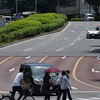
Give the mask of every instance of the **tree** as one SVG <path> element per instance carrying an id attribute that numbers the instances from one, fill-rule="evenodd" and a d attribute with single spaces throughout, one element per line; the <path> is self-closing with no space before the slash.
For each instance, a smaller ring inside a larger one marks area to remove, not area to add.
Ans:
<path id="1" fill-rule="evenodd" d="M 38 5 L 44 6 L 42 7 L 45 9 L 47 9 L 48 6 L 49 11 L 47 12 L 56 12 L 56 8 L 58 5 L 58 0 L 38 0 Z M 71 0 L 59 0 L 59 5 L 60 7 L 64 6 L 68 6 L 68 5 L 70 1 Z M 40 11 L 42 9 L 41 7 Z"/>
<path id="2" fill-rule="evenodd" d="M 45 7 L 48 7 L 50 13 L 51 12 L 55 12 L 55 6 L 57 6 L 57 0 L 38 0 L 38 4 Z"/>
<path id="3" fill-rule="evenodd" d="M 26 0 L 18 0 L 18 12 L 28 11 L 32 11 L 33 9 L 33 4 L 29 2 L 26 2 Z M 11 11 L 11 13 L 16 13 L 16 0 L 2 0 L 4 1 L 0 1 L 0 4 L 5 7 L 10 9 Z"/>
<path id="4" fill-rule="evenodd" d="M 91 5 L 97 16 L 99 13 L 100 1 L 100 0 L 85 0 L 87 3 Z"/>

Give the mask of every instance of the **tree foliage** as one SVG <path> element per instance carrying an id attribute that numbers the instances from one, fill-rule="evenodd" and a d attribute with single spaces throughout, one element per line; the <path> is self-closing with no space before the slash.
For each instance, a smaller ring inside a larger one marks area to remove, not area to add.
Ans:
<path id="1" fill-rule="evenodd" d="M 44 7 L 48 7 L 50 13 L 51 12 L 55 12 L 56 10 L 57 5 L 58 7 L 58 0 L 38 0 L 38 4 L 44 6 Z M 69 5 L 71 1 L 72 0 L 59 0 L 59 5 L 60 7 L 64 6 L 64 7 Z"/>
<path id="2" fill-rule="evenodd" d="M 43 6 L 45 6 L 43 7 L 48 6 L 49 12 L 54 12 L 55 10 L 55 6 L 57 6 L 57 0 L 38 0 L 38 4 Z"/>
<path id="3" fill-rule="evenodd" d="M 99 13 L 100 1 L 100 0 L 84 0 L 93 7 L 93 9 L 97 15 Z"/>
<path id="4" fill-rule="evenodd" d="M 29 11 L 31 10 L 32 12 L 33 8 L 33 4 L 29 2 L 26 2 L 26 0 L 18 0 L 18 12 Z M 4 1 L 0 1 L 0 5 L 1 5 L 5 7 L 10 9 L 11 11 L 11 13 L 15 13 L 16 11 L 16 0 L 2 0 Z"/>

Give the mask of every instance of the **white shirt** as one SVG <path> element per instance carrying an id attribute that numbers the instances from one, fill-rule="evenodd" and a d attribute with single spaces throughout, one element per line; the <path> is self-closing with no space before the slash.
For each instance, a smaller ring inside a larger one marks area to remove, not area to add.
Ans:
<path id="1" fill-rule="evenodd" d="M 16 77 L 12 85 L 13 86 L 20 86 L 20 82 L 22 78 L 23 80 L 23 73 L 21 72 L 19 72 Z"/>
<path id="2" fill-rule="evenodd" d="M 71 86 L 70 86 L 67 76 L 64 76 L 62 75 L 60 76 L 60 78 L 59 78 L 59 83 L 61 87 L 61 89 L 67 89 L 68 87 L 69 86 L 71 88 Z M 61 82 L 61 78 L 62 78 L 62 82 Z M 63 78 L 62 77 L 63 77 Z M 61 83 L 60 82 L 61 82 Z"/>

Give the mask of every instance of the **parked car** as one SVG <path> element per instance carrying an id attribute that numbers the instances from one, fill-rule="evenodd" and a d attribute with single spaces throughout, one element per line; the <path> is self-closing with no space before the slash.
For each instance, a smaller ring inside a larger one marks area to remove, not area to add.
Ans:
<path id="1" fill-rule="evenodd" d="M 89 13 L 85 13 L 87 14 L 84 14 L 84 19 L 83 17 L 84 21 L 94 21 L 94 17 L 93 14 Z"/>
<path id="2" fill-rule="evenodd" d="M 13 15 L 11 18 L 12 22 L 13 21 L 19 20 L 17 16 Z"/>
<path id="3" fill-rule="evenodd" d="M 53 66 L 49 64 L 39 63 L 22 63 L 20 67 L 21 67 L 25 68 L 24 79 L 26 85 L 32 88 L 33 92 L 33 94 L 37 94 L 40 93 L 40 87 L 43 80 L 44 74 L 46 73 L 42 73 L 47 69 L 53 67 Z M 58 92 L 59 82 L 58 74 L 56 73 L 50 73 L 51 78 L 55 80 L 54 81 L 52 85 L 51 83 L 50 91 L 51 93 L 55 93 L 58 94 L 59 90 Z"/>
<path id="4" fill-rule="evenodd" d="M 11 16 L 4 16 L 1 18 L 5 18 L 6 23 L 8 24 L 12 21 Z"/>
<path id="5" fill-rule="evenodd" d="M 17 20 L 25 18 L 24 17 L 22 13 L 18 13 L 17 17 L 16 14 L 13 14 L 12 18 L 16 19 Z"/>
<path id="6" fill-rule="evenodd" d="M 87 31 L 87 38 L 99 38 L 100 36 L 100 30 L 99 26 L 90 26 L 88 30 Z"/>

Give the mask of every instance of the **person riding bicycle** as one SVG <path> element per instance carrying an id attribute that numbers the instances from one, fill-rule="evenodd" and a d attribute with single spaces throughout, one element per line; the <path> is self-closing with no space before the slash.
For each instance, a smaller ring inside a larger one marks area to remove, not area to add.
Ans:
<path id="1" fill-rule="evenodd" d="M 20 67 L 19 72 L 16 76 L 14 81 L 12 85 L 12 96 L 11 96 L 13 100 L 14 98 L 14 97 L 17 90 L 20 94 L 18 98 L 18 100 L 20 100 L 23 95 L 23 88 L 22 88 L 20 83 L 21 81 L 23 85 L 26 89 L 25 81 L 24 83 L 23 76 L 24 72 L 25 74 L 25 69 L 24 68 L 21 68 Z"/>

